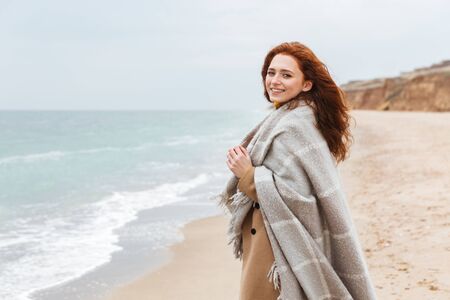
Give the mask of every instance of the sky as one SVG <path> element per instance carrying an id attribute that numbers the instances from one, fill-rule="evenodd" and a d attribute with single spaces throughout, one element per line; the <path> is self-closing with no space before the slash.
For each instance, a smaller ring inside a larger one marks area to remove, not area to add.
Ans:
<path id="1" fill-rule="evenodd" d="M 327 66 L 334 80 L 340 85 L 350 81 L 395 76 L 415 68 L 427 66 L 450 58 L 450 1 L 444 0 L 281 0 L 275 1 L 253 0 L 168 0 L 162 1 L 142 0 L 80 0 L 74 1 L 40 0 L 0 0 L 0 110 L 235 110 L 260 109 L 266 106 L 260 72 L 266 52 L 281 42 L 298 41 L 310 47 Z"/>

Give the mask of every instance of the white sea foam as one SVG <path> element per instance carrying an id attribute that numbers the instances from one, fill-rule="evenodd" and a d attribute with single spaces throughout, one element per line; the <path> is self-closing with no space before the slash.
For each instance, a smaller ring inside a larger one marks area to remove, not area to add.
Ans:
<path id="1" fill-rule="evenodd" d="M 135 219 L 140 211 L 185 200 L 184 194 L 192 189 L 208 182 L 207 174 L 201 174 L 188 181 L 163 184 L 148 190 L 136 192 L 117 192 L 95 203 L 86 204 L 68 212 L 61 212 L 51 216 L 44 216 L 38 215 L 25 219 L 15 220 L 14 229 L 0 236 L 0 299 L 23 300 L 28 300 L 33 292 L 51 287 L 77 278 L 105 263 L 109 262 L 113 253 L 122 249 L 118 244 L 119 237 L 116 230 Z"/>
<path id="2" fill-rule="evenodd" d="M 151 161 L 149 162 L 145 162 L 140 164 L 138 167 L 139 170 L 144 170 L 150 168 L 153 170 L 168 169 L 174 169 L 179 168 L 183 166 L 181 163 L 175 162 L 165 162 L 155 161 Z"/>
<path id="3" fill-rule="evenodd" d="M 64 157 L 80 154 L 95 154 L 105 152 L 110 152 L 133 151 L 141 151 L 147 149 L 154 144 L 146 143 L 141 145 L 130 147 L 103 147 L 99 148 L 85 149 L 73 151 L 65 151 L 57 150 L 40 153 L 36 153 L 21 155 L 11 156 L 0 158 L 0 166 L 9 164 L 18 163 L 31 163 L 45 161 L 58 160 Z"/>
<path id="4" fill-rule="evenodd" d="M 32 154 L 24 155 L 13 156 L 2 158 L 0 160 L 0 165 L 4 164 L 8 164 L 20 162 L 27 163 L 45 160 L 57 160 L 66 155 L 67 154 L 61 151 L 51 151 L 49 152 Z"/>
<path id="5" fill-rule="evenodd" d="M 169 137 L 162 145 L 169 146 L 176 146 L 189 145 L 193 145 L 201 143 L 209 143 L 212 141 L 216 141 L 225 144 L 229 144 L 238 143 L 240 137 L 237 138 L 235 133 L 227 132 L 217 134 L 209 135 L 196 135 L 194 136 L 190 135 L 186 135 L 173 137 Z"/>
<path id="6" fill-rule="evenodd" d="M 144 151 L 156 145 L 150 141 L 136 146 L 122 147 L 115 147 L 111 146 L 95 148 L 84 149 L 72 151 L 54 150 L 46 152 L 9 156 L 0 158 L 0 166 L 17 163 L 33 163 L 45 161 L 52 161 L 59 160 L 66 157 L 80 154 L 85 155 L 112 152 L 127 152 Z M 230 144 L 236 143 L 236 139 L 233 139 L 233 134 L 227 133 L 223 133 L 210 136 L 203 136 L 199 135 L 195 136 L 190 135 L 186 135 L 174 137 L 170 137 L 161 144 L 164 146 L 175 146 L 192 145 L 204 142 L 208 142 L 214 140 L 219 140 L 221 143 Z"/>
<path id="7" fill-rule="evenodd" d="M 200 142 L 200 138 L 199 136 L 185 135 L 184 136 L 172 137 L 167 140 L 164 144 L 166 146 L 174 146 L 187 145 L 191 145 L 196 144 Z"/>

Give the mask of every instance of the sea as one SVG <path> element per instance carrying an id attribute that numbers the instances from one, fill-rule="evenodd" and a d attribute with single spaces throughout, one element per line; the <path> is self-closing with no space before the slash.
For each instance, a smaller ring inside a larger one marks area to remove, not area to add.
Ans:
<path id="1" fill-rule="evenodd" d="M 183 240 L 180 227 L 193 220 L 225 213 L 212 198 L 221 191 L 231 174 L 226 165 L 226 149 L 238 144 L 248 131 L 270 111 L 266 110 L 243 111 L 0 111 L 0 299 L 10 300 L 51 299 L 80 299 L 87 300 L 102 299 L 111 289 L 134 279 L 170 260 L 169 246 Z"/>

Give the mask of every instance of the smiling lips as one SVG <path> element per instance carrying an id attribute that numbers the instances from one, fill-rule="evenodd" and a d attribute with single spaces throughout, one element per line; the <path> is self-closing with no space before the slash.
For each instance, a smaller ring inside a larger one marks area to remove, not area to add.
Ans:
<path id="1" fill-rule="evenodd" d="M 278 94 L 283 92 L 286 90 L 280 89 L 271 88 L 270 91 L 274 94 Z"/>

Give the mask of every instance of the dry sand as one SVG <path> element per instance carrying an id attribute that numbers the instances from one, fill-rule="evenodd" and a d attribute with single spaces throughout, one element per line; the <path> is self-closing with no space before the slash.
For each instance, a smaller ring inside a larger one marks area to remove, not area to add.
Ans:
<path id="1" fill-rule="evenodd" d="M 379 299 L 450 299 L 450 113 L 353 111 L 357 126 L 352 130 L 355 140 L 350 157 L 339 167 L 343 184 L 375 287 Z M 226 242 L 226 217 L 220 216 L 196 221 L 187 225 L 183 230 L 185 241 L 170 248 L 175 257 L 169 264 L 112 292 L 108 300 L 125 299 L 185 300 L 220 299 L 237 299 L 240 274 L 240 262 L 233 259 L 231 249 Z"/>

